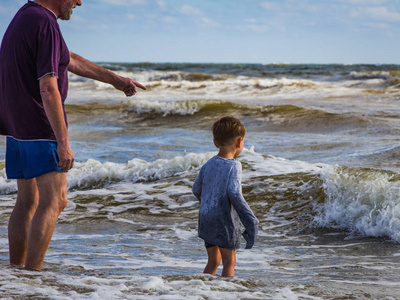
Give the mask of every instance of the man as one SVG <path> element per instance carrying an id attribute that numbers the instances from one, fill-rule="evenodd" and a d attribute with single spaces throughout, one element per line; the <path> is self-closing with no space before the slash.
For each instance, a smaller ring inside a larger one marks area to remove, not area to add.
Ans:
<path id="1" fill-rule="evenodd" d="M 143 85 L 131 79 L 122 77 L 110 71 L 100 67 L 69 51 L 64 41 L 56 19 L 69 20 L 73 9 L 82 4 L 80 0 L 35 0 L 24 5 L 15 16 L 4 35 L 0 50 L 0 134 L 7 136 L 6 171 L 8 178 L 17 180 L 18 191 L 16 204 L 10 217 L 8 233 L 9 234 L 10 265 L 25 265 L 26 270 L 41 270 L 44 258 L 50 242 L 58 217 L 67 204 L 67 171 L 73 167 L 74 155 L 69 143 L 64 102 L 67 96 L 68 82 L 68 71 L 86 77 L 108 83 L 129 96 L 136 95 L 137 87 L 147 89 Z"/>

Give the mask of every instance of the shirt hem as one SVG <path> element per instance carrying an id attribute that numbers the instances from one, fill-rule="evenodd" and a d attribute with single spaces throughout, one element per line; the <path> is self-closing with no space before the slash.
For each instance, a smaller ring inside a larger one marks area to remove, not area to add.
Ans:
<path id="1" fill-rule="evenodd" d="M 43 138 L 39 138 L 35 139 L 36 138 L 25 139 L 17 138 L 11 135 L 4 135 L 4 136 L 13 138 L 14 139 L 20 141 L 53 141 L 53 142 L 58 140 L 56 140 Z"/>
<path id="2" fill-rule="evenodd" d="M 54 73 L 56 72 L 49 72 L 38 78 L 38 80 L 39 80 L 45 77 L 46 76 L 51 74 L 52 76 L 58 78 L 58 76 Z"/>

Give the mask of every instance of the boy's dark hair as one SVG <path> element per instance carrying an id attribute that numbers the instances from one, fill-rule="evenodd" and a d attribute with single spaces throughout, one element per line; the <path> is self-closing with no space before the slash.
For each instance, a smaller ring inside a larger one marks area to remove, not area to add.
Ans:
<path id="1" fill-rule="evenodd" d="M 240 137 L 245 138 L 246 130 L 244 126 L 237 118 L 230 116 L 224 116 L 219 119 L 213 124 L 211 129 L 213 134 L 215 143 L 220 146 L 224 146 L 232 143 L 234 138 Z"/>

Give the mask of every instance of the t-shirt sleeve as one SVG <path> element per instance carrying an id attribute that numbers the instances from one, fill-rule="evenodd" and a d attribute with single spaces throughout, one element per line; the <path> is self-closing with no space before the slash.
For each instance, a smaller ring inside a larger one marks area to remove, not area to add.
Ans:
<path id="1" fill-rule="evenodd" d="M 204 167 L 202 167 L 193 185 L 192 190 L 193 194 L 195 195 L 197 199 L 201 201 L 202 185 L 203 179 Z"/>
<path id="2" fill-rule="evenodd" d="M 229 178 L 228 189 L 228 196 L 231 203 L 238 215 L 246 230 L 243 235 L 246 241 L 246 249 L 250 249 L 254 244 L 256 236 L 258 232 L 258 224 L 259 222 L 245 200 L 242 194 L 241 180 L 242 168 L 240 162 L 237 161 L 232 170 Z"/>
<path id="3" fill-rule="evenodd" d="M 39 27 L 38 33 L 37 44 L 38 49 L 36 62 L 37 66 L 37 76 L 38 80 L 47 75 L 51 74 L 56 77 L 60 76 L 58 68 L 60 60 L 61 37 L 59 32 L 55 25 L 48 21 Z"/>

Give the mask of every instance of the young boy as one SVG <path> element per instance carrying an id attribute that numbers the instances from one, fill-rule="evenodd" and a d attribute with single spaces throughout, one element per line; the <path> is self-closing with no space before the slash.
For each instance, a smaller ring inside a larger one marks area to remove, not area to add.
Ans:
<path id="1" fill-rule="evenodd" d="M 192 189 L 194 194 L 200 201 L 198 233 L 200 238 L 204 239 L 208 257 L 208 262 L 203 273 L 215 275 L 222 258 L 223 268 L 221 276 L 233 277 L 236 261 L 236 249 L 240 247 L 241 223 L 245 226 L 244 237 L 247 243 L 245 249 L 252 249 L 258 229 L 258 221 L 243 197 L 241 190 L 241 176 L 242 170 L 241 163 L 235 159 L 243 150 L 245 134 L 246 130 L 242 123 L 234 117 L 227 116 L 219 119 L 212 126 L 215 146 L 219 149 L 218 155 L 211 158 L 201 169 Z"/>

